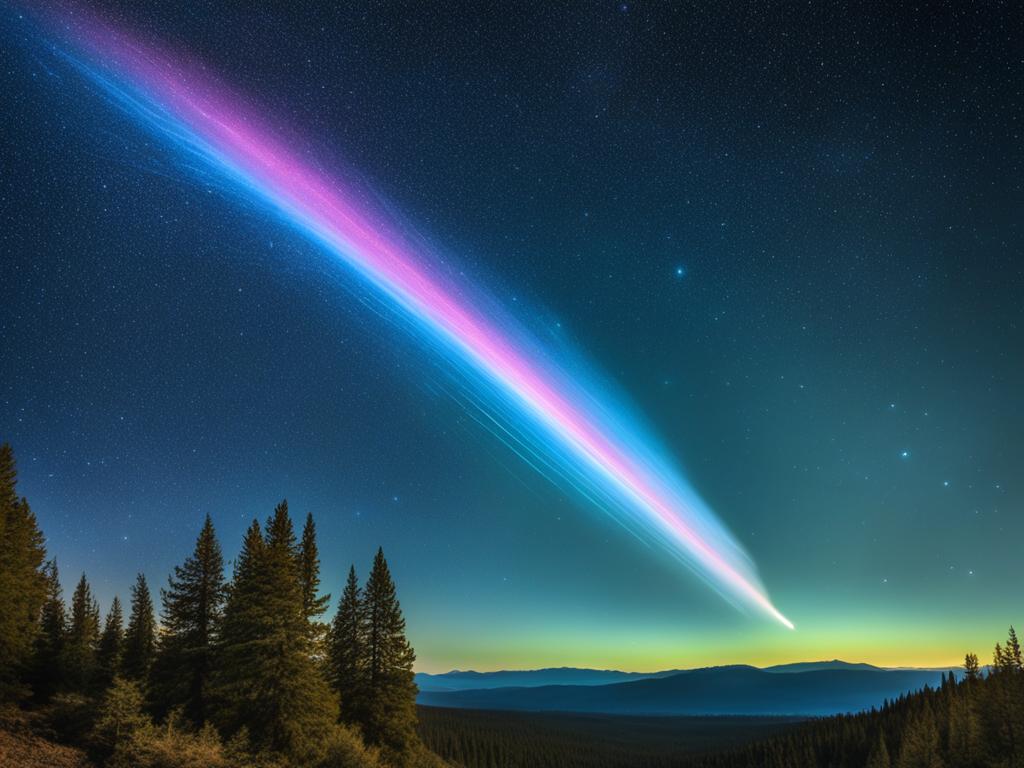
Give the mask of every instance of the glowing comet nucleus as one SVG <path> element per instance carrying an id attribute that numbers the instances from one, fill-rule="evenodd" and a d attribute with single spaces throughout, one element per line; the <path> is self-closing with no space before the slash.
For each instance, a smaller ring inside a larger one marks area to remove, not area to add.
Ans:
<path id="1" fill-rule="evenodd" d="M 357 274 L 383 302 L 395 310 L 415 335 L 436 351 L 463 384 L 463 397 L 473 414 L 541 472 L 572 487 L 643 539 L 663 546 L 729 600 L 758 610 L 790 628 L 794 625 L 773 606 L 744 551 L 673 465 L 673 461 L 626 405 L 583 364 L 545 344 L 482 289 L 445 267 L 438 255 L 374 206 L 359 186 L 327 173 L 265 125 L 252 106 L 213 80 L 190 58 L 173 55 L 91 15 L 65 9 L 44 19 L 57 41 L 53 49 L 124 111 L 177 150 L 183 151 L 315 241 L 328 256 Z"/>

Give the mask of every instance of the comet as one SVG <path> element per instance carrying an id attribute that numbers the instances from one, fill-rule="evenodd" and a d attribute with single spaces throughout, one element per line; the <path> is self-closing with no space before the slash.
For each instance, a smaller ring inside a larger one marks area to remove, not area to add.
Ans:
<path id="1" fill-rule="evenodd" d="M 585 502 L 606 513 L 647 544 L 662 548 L 734 605 L 755 611 L 791 629 L 793 625 L 772 603 L 748 555 L 686 479 L 680 467 L 625 398 L 579 355 L 545 339 L 476 281 L 464 276 L 441 251 L 414 234 L 358 181 L 326 170 L 298 142 L 267 121 L 256 103 L 218 80 L 194 57 L 175 52 L 124 27 L 66 5 L 41 16 L 50 48 L 109 101 L 172 150 L 187 155 L 189 168 L 199 168 L 314 243 L 330 267 L 374 296 L 458 383 L 459 398 L 469 414 L 543 475 L 579 494 Z"/>

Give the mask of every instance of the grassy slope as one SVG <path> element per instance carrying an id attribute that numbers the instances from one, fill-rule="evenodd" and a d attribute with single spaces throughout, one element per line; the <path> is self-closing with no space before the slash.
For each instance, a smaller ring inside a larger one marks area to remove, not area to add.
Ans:
<path id="1" fill-rule="evenodd" d="M 0 729 L 0 766 L 15 768 L 91 768 L 92 764 L 81 750 L 56 744 L 26 732 L 19 732 Z"/>

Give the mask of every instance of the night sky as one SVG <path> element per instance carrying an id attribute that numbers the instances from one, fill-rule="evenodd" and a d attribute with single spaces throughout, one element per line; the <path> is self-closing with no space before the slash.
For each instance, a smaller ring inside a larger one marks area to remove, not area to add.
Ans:
<path id="1" fill-rule="evenodd" d="M 337 595 L 350 562 L 363 577 L 379 544 L 394 572 L 421 671 L 575 665 L 643 669 L 836 658 L 894 665 L 954 664 L 969 649 L 984 655 L 1010 622 L 1024 623 L 1020 550 L 1024 534 L 1024 371 L 1023 12 L 1012 2 L 901 8 L 807 4 L 392 4 L 281 3 L 271 10 L 198 2 L 96 3 L 104 17 L 190 56 L 261 111 L 309 161 L 375 191 L 390 211 L 530 327 L 546 329 L 627 392 L 692 484 L 751 555 L 774 603 L 798 626 L 795 632 L 733 607 L 666 553 L 641 543 L 599 510 L 541 476 L 475 421 L 449 390 L 434 354 L 377 311 L 362 287 L 292 228 L 155 138 L 52 52 L 45 31 L 9 5 L 0 12 L 0 259 L 0 433 L 19 457 L 20 491 L 31 501 L 68 591 L 84 569 L 105 605 L 142 570 L 156 587 L 189 552 L 205 514 L 211 514 L 229 558 L 249 521 L 286 497 L 294 513 L 317 517 L 325 587 Z"/>

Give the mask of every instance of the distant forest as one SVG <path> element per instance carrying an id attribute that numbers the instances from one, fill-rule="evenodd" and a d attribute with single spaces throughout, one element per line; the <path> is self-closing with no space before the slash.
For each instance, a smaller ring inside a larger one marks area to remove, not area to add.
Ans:
<path id="1" fill-rule="evenodd" d="M 1024 768 L 1024 666 L 1020 644 L 1012 626 L 1005 645 L 996 644 L 991 666 L 983 670 L 975 654 L 966 655 L 962 680 L 946 675 L 940 687 L 900 697 L 868 712 L 798 723 L 782 718 L 656 718 L 416 708 L 413 660 L 394 583 L 381 550 L 364 585 L 351 568 L 334 618 L 324 621 L 329 596 L 321 592 L 315 523 L 309 515 L 298 535 L 284 501 L 262 525 L 254 520 L 246 532 L 229 581 L 213 523 L 207 517 L 193 548 L 159 591 L 159 610 L 141 573 L 131 587 L 128 612 L 116 597 L 103 615 L 83 573 L 66 605 L 57 568 L 27 501 L 17 496 L 15 462 L 10 446 L 0 446 L 0 765 L 136 768 L 407 768 L 452 765 L 468 768 L 944 768 Z"/>
<path id="2" fill-rule="evenodd" d="M 794 723 L 793 719 L 745 717 L 642 717 L 470 710 L 420 707 L 420 733 L 427 746 L 447 760 L 471 768 L 1013 768 L 1024 766 L 1024 670 L 1018 638 L 1011 626 L 1005 646 L 996 644 L 991 667 L 983 672 L 974 653 L 965 657 L 965 673 L 959 683 L 951 672 L 940 687 L 906 695 L 867 712 Z"/>
<path id="3" fill-rule="evenodd" d="M 428 747 L 453 764 L 470 768 L 673 768 L 693 765 L 693 757 L 730 749 L 799 727 L 804 718 L 696 716 L 638 716 L 551 712 L 493 711 L 420 706 L 419 732 Z"/>
<path id="4" fill-rule="evenodd" d="M 84 573 L 66 605 L 55 559 L 48 559 L 45 541 L 27 501 L 17 496 L 15 460 L 9 445 L 0 446 L 0 734 L 25 734 L 79 747 L 93 764 L 122 768 L 290 768 L 351 768 L 443 766 L 418 738 L 412 665 L 415 659 L 388 566 L 380 550 L 364 587 L 350 569 L 336 615 L 329 624 L 322 620 L 330 596 L 321 592 L 315 525 L 310 515 L 297 537 L 286 501 L 279 504 L 262 527 L 255 519 L 246 532 L 229 581 L 212 521 L 207 517 L 191 554 L 173 571 L 159 595 L 159 624 L 150 587 L 141 573 L 131 587 L 127 619 L 116 596 L 103 616 Z M 18 753 L 0 740 L 0 765 L 13 765 Z M 49 765 L 56 761 L 40 755 L 33 765 Z"/>
<path id="5" fill-rule="evenodd" d="M 814 768 L 818 766 L 882 768 L 1014 768 L 1024 766 L 1024 669 L 1021 647 L 1014 629 L 1010 627 L 1006 645 L 995 644 L 992 664 L 984 674 L 977 656 L 969 653 L 965 658 L 965 676 L 958 682 L 951 672 L 937 689 L 928 688 L 883 704 L 879 710 L 823 719 L 763 742 L 755 743 L 733 753 L 710 757 L 696 764 L 703 768 Z"/>

